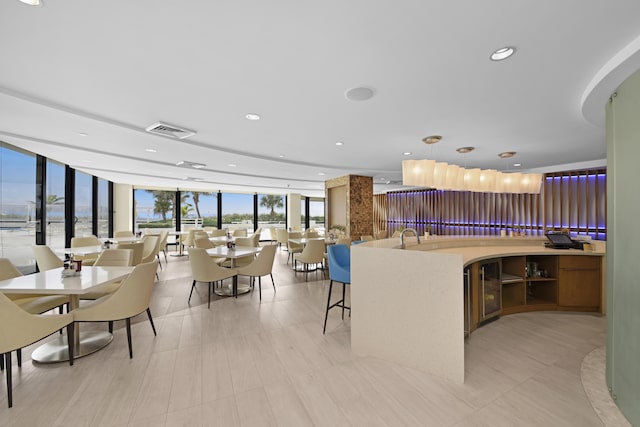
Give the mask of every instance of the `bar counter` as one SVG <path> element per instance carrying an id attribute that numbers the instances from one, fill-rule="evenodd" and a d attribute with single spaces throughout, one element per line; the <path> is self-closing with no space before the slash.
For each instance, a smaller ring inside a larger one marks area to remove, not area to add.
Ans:
<path id="1" fill-rule="evenodd" d="M 472 275 L 477 273 L 477 266 L 487 260 L 508 259 L 507 266 L 530 259 L 553 259 L 567 256 L 571 259 L 583 259 L 574 257 L 599 257 L 590 260 L 598 265 L 599 302 L 597 311 L 604 312 L 603 282 L 605 242 L 591 241 L 591 251 L 544 248 L 545 237 L 431 237 L 418 243 L 415 237 L 405 238 L 405 250 L 401 249 L 400 239 L 396 238 L 372 241 L 351 246 L 351 302 L 352 306 L 351 341 L 354 354 L 385 359 L 460 383 L 464 382 L 464 353 L 465 319 L 469 322 L 478 320 L 477 310 L 470 310 L 470 315 L 465 316 L 465 306 L 478 307 L 478 292 L 464 292 L 474 288 Z M 556 300 L 555 306 L 548 304 L 524 304 L 521 311 L 566 308 Z M 518 306 L 506 310 L 503 314 L 518 312 Z M 472 295 L 467 305 L 465 295 Z M 568 309 L 582 310 L 580 305 Z M 522 282 L 530 280 L 523 277 Z"/>

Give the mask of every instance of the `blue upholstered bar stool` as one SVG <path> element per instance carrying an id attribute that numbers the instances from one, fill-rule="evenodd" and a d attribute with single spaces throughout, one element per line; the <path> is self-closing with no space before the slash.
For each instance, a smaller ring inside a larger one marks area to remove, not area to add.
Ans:
<path id="1" fill-rule="evenodd" d="M 327 306 L 324 323 L 323 334 L 325 334 L 328 315 L 329 310 L 334 307 L 342 307 L 342 319 L 344 319 L 344 309 L 352 310 L 350 307 L 345 305 L 345 295 L 346 285 L 350 285 L 350 251 L 346 244 L 336 244 L 327 247 L 327 251 L 329 267 L 330 282 L 330 286 L 328 294 Z M 331 305 L 331 300 L 332 286 L 334 281 L 343 283 L 342 299 Z"/>

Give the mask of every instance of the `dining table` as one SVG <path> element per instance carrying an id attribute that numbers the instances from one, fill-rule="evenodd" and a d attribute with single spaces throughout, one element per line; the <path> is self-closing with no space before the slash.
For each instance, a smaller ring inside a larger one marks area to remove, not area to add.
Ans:
<path id="1" fill-rule="evenodd" d="M 26 294 L 65 295 L 69 296 L 69 312 L 79 307 L 82 295 L 99 289 L 104 286 L 124 279 L 130 274 L 134 267 L 103 267 L 87 266 L 73 276 L 63 276 L 63 268 L 58 268 L 0 281 L 0 292 L 7 294 L 15 293 Z M 76 325 L 73 338 L 75 342 L 74 358 L 81 357 L 92 353 L 106 346 L 112 341 L 113 337 L 109 331 L 83 331 Z M 50 363 L 68 361 L 69 358 L 66 335 L 61 335 L 41 345 L 31 355 L 32 360 L 42 363 Z"/>
<path id="2" fill-rule="evenodd" d="M 104 246 L 100 245 L 95 245 L 91 246 L 68 247 L 62 248 L 54 248 L 53 251 L 58 254 L 63 255 L 71 255 L 84 256 L 96 254 L 100 254 L 105 248 Z"/>
<path id="3" fill-rule="evenodd" d="M 237 246 L 234 248 L 229 248 L 225 246 L 218 246 L 206 250 L 207 254 L 212 257 L 221 258 L 228 258 L 231 262 L 230 264 L 231 268 L 235 268 L 237 259 L 252 256 L 260 252 L 261 247 Z M 238 284 L 237 275 L 233 277 L 231 285 L 222 286 L 213 290 L 217 295 L 224 296 L 232 296 L 237 297 L 237 295 L 247 293 L 250 291 L 250 285 Z"/>

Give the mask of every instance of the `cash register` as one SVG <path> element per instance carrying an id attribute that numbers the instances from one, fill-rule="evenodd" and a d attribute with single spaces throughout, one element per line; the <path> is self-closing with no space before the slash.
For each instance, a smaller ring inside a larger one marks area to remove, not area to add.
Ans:
<path id="1" fill-rule="evenodd" d="M 576 249 L 583 250 L 583 242 L 574 240 L 566 233 L 560 232 L 555 233 L 546 233 L 545 235 L 549 241 L 545 243 L 545 247 L 556 249 Z"/>

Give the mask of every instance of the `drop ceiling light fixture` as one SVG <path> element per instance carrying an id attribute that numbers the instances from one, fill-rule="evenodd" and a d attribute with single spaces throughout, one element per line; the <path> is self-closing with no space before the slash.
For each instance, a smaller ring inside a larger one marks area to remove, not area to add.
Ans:
<path id="1" fill-rule="evenodd" d="M 340 142 L 336 142 L 335 145 L 338 146 L 343 146 L 344 144 L 345 143 L 338 141 Z"/>
<path id="2" fill-rule="evenodd" d="M 408 156 L 412 154 L 412 152 L 403 152 L 404 157 L 405 156 Z"/>
<path id="3" fill-rule="evenodd" d="M 474 147 L 469 146 L 467 147 L 461 147 L 455 150 L 459 153 L 464 154 L 471 152 L 476 148 Z"/>
<path id="4" fill-rule="evenodd" d="M 42 1 L 40 0 L 18 0 L 21 2 L 30 6 L 40 6 L 42 5 Z"/>
<path id="5" fill-rule="evenodd" d="M 501 61 L 506 59 L 513 55 L 515 52 L 515 48 L 513 47 L 504 47 L 495 51 L 490 55 L 490 59 L 493 61 Z"/>
<path id="6" fill-rule="evenodd" d="M 255 113 L 249 113 L 245 115 L 245 118 L 249 120 L 254 121 L 260 120 L 261 116 Z"/>
<path id="7" fill-rule="evenodd" d="M 442 136 L 438 135 L 433 135 L 423 138 L 422 141 L 423 143 L 431 145 L 439 142 L 442 140 Z"/>

